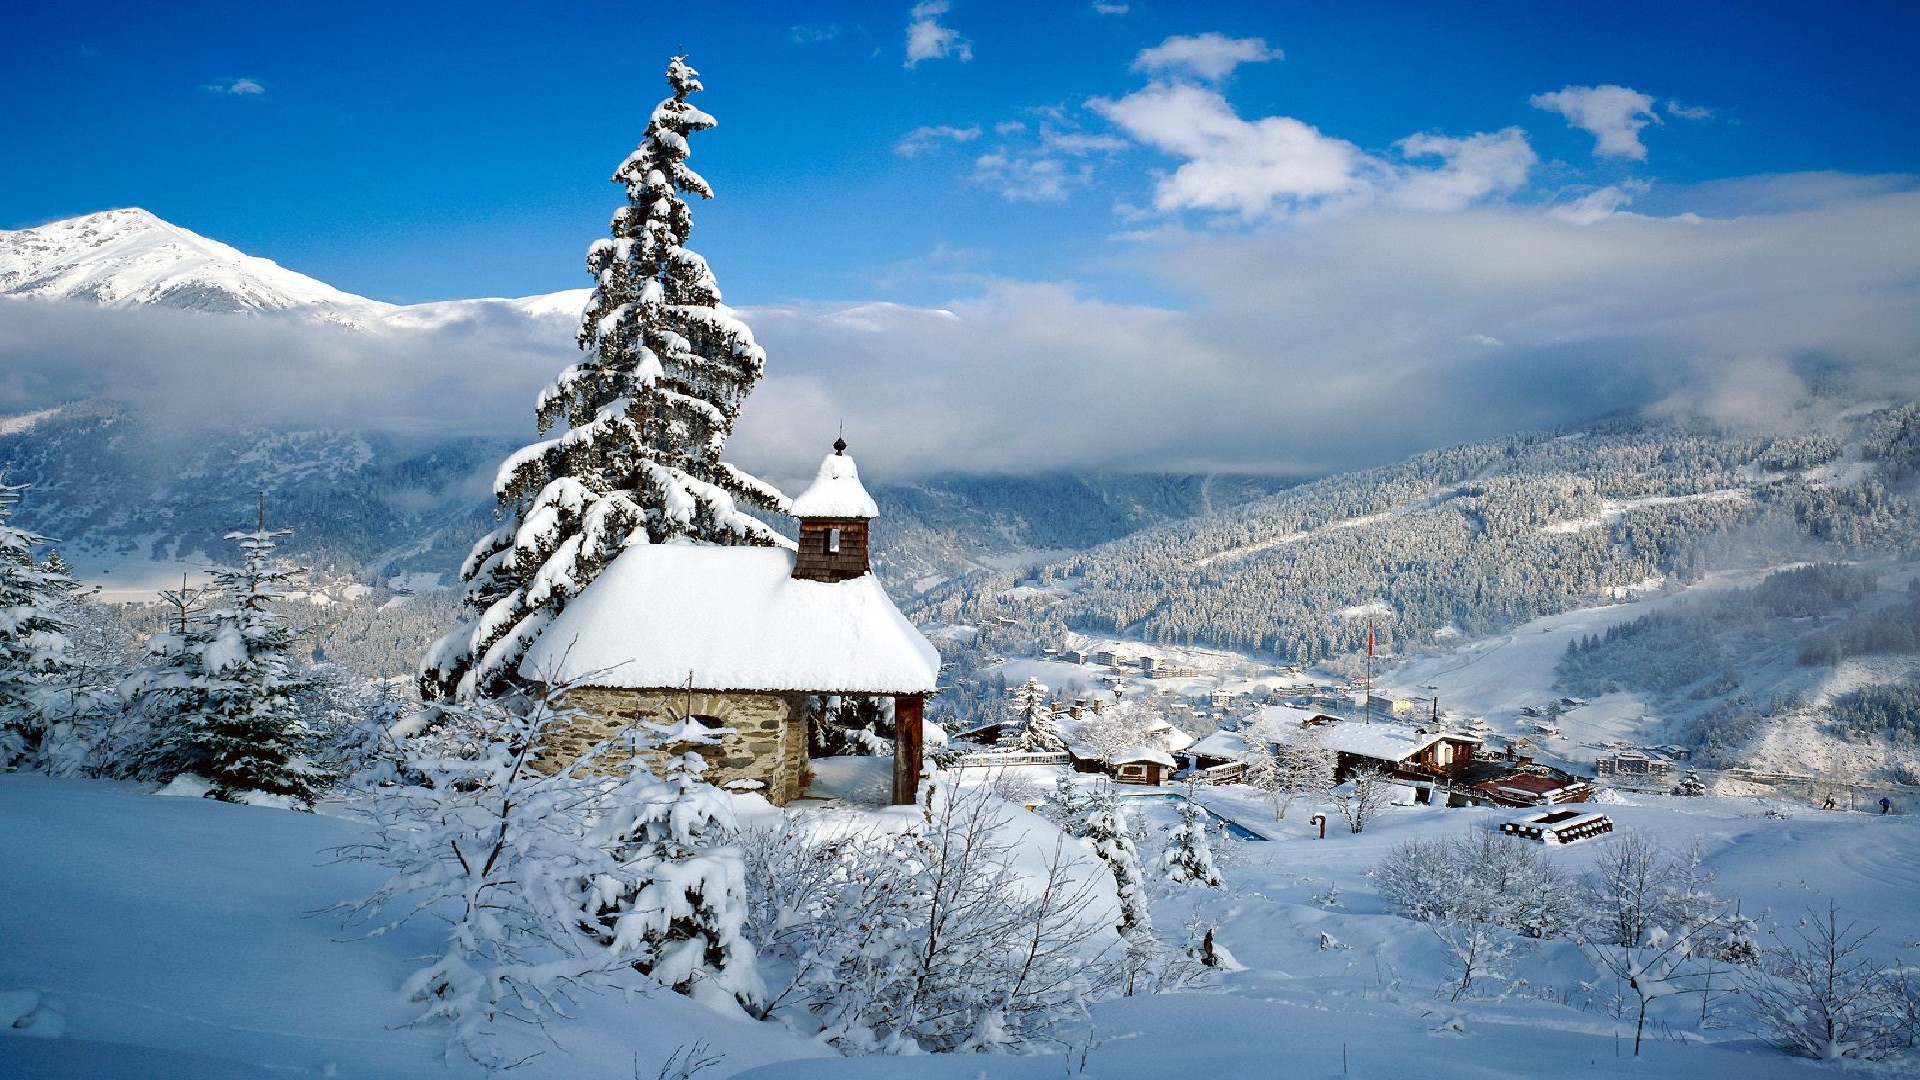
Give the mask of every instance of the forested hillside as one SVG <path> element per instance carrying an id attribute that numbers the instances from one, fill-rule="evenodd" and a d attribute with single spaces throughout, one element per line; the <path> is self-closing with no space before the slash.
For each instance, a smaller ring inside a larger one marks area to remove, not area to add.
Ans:
<path id="1" fill-rule="evenodd" d="M 259 493 L 266 492 L 272 527 L 292 530 L 283 547 L 290 556 L 371 582 L 415 571 L 451 580 L 472 533 L 485 529 L 494 508 L 487 484 L 511 443 L 496 437 L 404 442 L 387 436 L 343 431 L 251 431 L 164 433 L 164 419 L 83 401 L 37 417 L 0 421 L 0 471 L 30 491 L 21 508 L 21 519 L 72 551 L 95 551 L 114 560 L 220 559 L 228 550 L 223 534 L 252 521 Z M 1116 539 L 1144 527 L 1242 504 L 1292 484 L 1283 478 L 1170 474 L 1059 474 L 1036 476 L 943 476 L 917 482 L 871 485 L 883 515 L 876 523 L 876 570 L 896 596 L 908 597 L 962 575 L 1031 563 Z"/>
<path id="2" fill-rule="evenodd" d="M 1920 407 L 1905 403 L 1855 410 L 1821 429 L 1786 435 L 1727 432 L 1696 422 L 1617 421 L 1559 434 L 1528 434 L 1423 453 L 1398 464 L 1324 479 L 1228 510 L 1154 527 L 1098 548 L 1034 567 L 972 579 L 936 591 L 917 607 L 921 619 L 980 628 L 983 648 L 1016 649 L 1072 631 L 1169 644 L 1204 644 L 1308 662 L 1365 648 L 1370 623 L 1382 652 L 1497 630 L 1545 613 L 1614 600 L 1694 579 L 1710 568 L 1752 560 L 1894 554 L 1916 546 L 1912 479 L 1920 465 L 1914 426 Z"/>

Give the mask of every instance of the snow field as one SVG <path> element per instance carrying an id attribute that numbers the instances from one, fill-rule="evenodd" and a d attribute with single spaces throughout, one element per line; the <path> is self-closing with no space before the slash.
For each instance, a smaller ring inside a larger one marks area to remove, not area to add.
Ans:
<path id="1" fill-rule="evenodd" d="M 1685 995 L 1656 1002 L 1657 1033 L 1634 1060 L 1631 1021 L 1610 1014 L 1615 991 L 1569 941 L 1531 942 L 1480 996 L 1449 1003 L 1445 952 L 1428 928 L 1390 913 L 1367 875 L 1396 844 L 1497 826 L 1507 811 L 1393 806 L 1356 836 L 1335 816 L 1323 841 L 1302 802 L 1276 823 L 1267 798 L 1247 788 L 1199 789 L 1200 803 L 1275 838 L 1273 843 L 1214 842 L 1225 889 L 1153 884 L 1155 927 L 1171 942 L 1202 926 L 1247 970 L 1218 974 L 1200 991 L 1095 1002 L 1091 1036 L 1066 1033 L 1080 1055 L 842 1058 L 775 1025 L 727 1018 L 675 995 L 632 985 L 580 997 L 569 1020 L 514 1036 L 535 1058 L 513 1072 L 533 1079 L 649 1076 L 677 1049 L 703 1041 L 723 1060 L 700 1079 L 821 1080 L 846 1077 L 1153 1078 L 1204 1073 L 1210 1080 L 1407 1075 L 1501 1080 L 1577 1074 L 1743 1080 L 1830 1075 L 1826 1067 L 1785 1056 L 1735 1027 L 1699 1028 L 1697 998 Z M 338 803 L 316 816 L 194 799 L 156 799 L 131 785 L 0 775 L 0 905 L 10 929 L 0 955 L 0 1010 L 37 1021 L 0 1033 L 0 1076 L 29 1080 L 80 1075 L 185 1080 L 303 1076 L 391 1078 L 484 1075 L 470 1062 L 444 1063 L 444 1032 L 404 1026 L 417 1010 L 397 987 L 440 942 L 440 924 L 420 920 L 379 939 L 356 938 L 322 908 L 370 893 L 383 873 L 373 865 L 333 861 L 329 852 L 366 834 Z M 1920 938 L 1920 818 L 1786 808 L 1762 800 L 1636 796 L 1599 805 L 1623 832 L 1650 833 L 1671 850 L 1699 842 L 1720 893 L 1741 898 L 1744 913 L 1782 924 L 1833 897 L 1843 917 L 1877 929 L 1871 948 L 1885 962 Z M 1009 806 L 1004 836 L 1017 841 L 1016 866 L 1031 880 L 1057 832 L 1037 815 Z M 1131 800 L 1143 864 L 1157 867 L 1174 804 Z M 1585 871 L 1613 837 L 1543 850 L 1572 873 Z M 819 812 L 823 828 L 912 819 L 905 810 Z M 783 813 L 744 799 L 743 825 Z"/>

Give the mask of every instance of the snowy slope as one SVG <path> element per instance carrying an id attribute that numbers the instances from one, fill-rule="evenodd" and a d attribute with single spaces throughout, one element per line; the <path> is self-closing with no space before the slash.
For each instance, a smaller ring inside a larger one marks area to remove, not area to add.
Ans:
<path id="1" fill-rule="evenodd" d="M 768 1080 L 953 1077 L 1046 1078 L 1269 1080 L 1276 1076 L 1535 1080 L 1546 1075 L 1687 1076 L 1697 1080 L 1766 1080 L 1834 1075 L 1830 1067 L 1786 1057 L 1743 1031 L 1738 998 L 1717 1005 L 1718 1023 L 1701 1028 L 1694 996 L 1657 1001 L 1653 1036 L 1640 1059 L 1631 1057 L 1632 1026 L 1582 953 L 1564 938 L 1527 943 L 1505 968 L 1504 988 L 1449 1002 L 1449 964 L 1433 933 L 1388 911 L 1368 873 L 1395 845 L 1494 826 L 1500 812 L 1392 806 L 1361 835 L 1337 830 L 1318 840 L 1302 804 L 1279 823 L 1259 793 L 1229 787 L 1202 792 L 1202 802 L 1271 836 L 1272 842 L 1215 844 L 1228 887 L 1218 890 L 1161 887 L 1154 901 L 1155 925 L 1177 939 L 1189 923 L 1210 928 L 1243 968 L 1184 993 L 1117 998 L 1093 1005 L 1094 1030 L 1060 1034 L 1080 1055 L 838 1058 L 774 1025 L 725 1018 L 668 993 L 590 995 L 548 1034 L 524 1033 L 532 1060 L 512 1073 L 525 1078 L 653 1077 L 671 1052 L 701 1041 L 722 1058 L 701 1080 L 743 1075 Z M 143 794 L 128 785 L 0 775 L 0 906 L 9 916 L 0 962 L 0 1004 L 24 1010 L 24 1023 L 0 1030 L 0 1075 L 19 1080 L 81 1076 L 181 1080 L 282 1077 L 480 1077 L 477 1066 L 442 1063 L 440 1031 L 404 1026 L 413 1009 L 396 992 L 439 928 L 422 922 L 377 939 L 355 939 L 319 909 L 370 892 L 378 869 L 334 860 L 332 851 L 365 835 L 354 820 Z M 1833 898 L 1845 917 L 1877 929 L 1869 951 L 1884 963 L 1920 937 L 1920 817 L 1833 813 L 1751 800 L 1638 797 L 1601 806 L 1621 828 L 1658 836 L 1671 849 L 1697 841 L 1721 891 L 1767 922 L 1786 923 Z M 1545 850 L 1568 873 L 1583 873 L 1616 837 Z M 1164 803 L 1133 803 L 1149 858 L 1173 815 Z M 1895 1064 L 1876 1075 L 1913 1075 Z"/>
<path id="2" fill-rule="evenodd" d="M 141 208 L 126 208 L 101 212 L 16 231 L 0 231 L 0 296 L 40 299 L 89 301 L 116 307 L 151 305 L 206 312 L 245 313 L 301 310 L 339 322 L 375 316 L 388 306 L 348 293 L 164 221 Z"/>

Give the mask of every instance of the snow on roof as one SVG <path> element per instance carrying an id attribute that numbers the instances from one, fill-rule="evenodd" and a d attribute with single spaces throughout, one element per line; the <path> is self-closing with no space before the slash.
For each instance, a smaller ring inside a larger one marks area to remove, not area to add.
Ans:
<path id="1" fill-rule="evenodd" d="M 1323 745 L 1332 750 L 1383 761 L 1402 761 L 1449 736 L 1442 732 L 1423 732 L 1395 725 L 1344 722 L 1324 728 Z"/>
<path id="2" fill-rule="evenodd" d="M 789 511 L 794 518 L 874 518 L 880 516 L 877 506 L 858 478 L 857 468 L 852 458 L 843 453 L 845 442 L 836 443 L 837 451 L 824 459 L 813 484 L 794 500 Z"/>
<path id="3" fill-rule="evenodd" d="M 1318 717 L 1340 720 L 1338 716 L 1323 711 L 1282 705 L 1265 705 L 1257 708 L 1241 719 L 1241 725 L 1263 722 L 1278 724 L 1292 723 L 1297 725 L 1304 724 Z"/>
<path id="4" fill-rule="evenodd" d="M 521 674 L 545 682 L 646 689 L 692 686 L 705 690 L 810 691 L 844 693 L 928 693 L 935 689 L 940 658 L 932 645 L 900 614 L 873 574 L 835 583 L 793 580 L 794 552 L 779 548 L 666 544 L 631 546 L 565 607 L 534 643 L 519 666 Z"/>
<path id="5" fill-rule="evenodd" d="M 1239 732 L 1219 730 L 1209 734 L 1185 748 L 1187 753 L 1198 756 L 1232 759 L 1238 759 L 1249 752 L 1249 748 L 1243 735 Z"/>
<path id="6" fill-rule="evenodd" d="M 1173 768 L 1177 763 L 1167 752 L 1156 748 L 1143 745 L 1129 748 L 1114 754 L 1108 760 L 1114 764 L 1150 762 Z"/>
<path id="7" fill-rule="evenodd" d="M 1145 729 L 1142 733 L 1169 751 L 1180 751 L 1188 748 L 1195 742 L 1194 737 L 1166 722 L 1162 721 Z"/>

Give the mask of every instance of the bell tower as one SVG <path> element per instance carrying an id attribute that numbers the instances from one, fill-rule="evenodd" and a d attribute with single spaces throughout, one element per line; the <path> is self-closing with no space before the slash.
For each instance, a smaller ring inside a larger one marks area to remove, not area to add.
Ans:
<path id="1" fill-rule="evenodd" d="M 833 453 L 824 459 L 813 484 L 794 500 L 789 513 L 799 521 L 798 550 L 792 576 L 796 579 L 832 583 L 861 577 L 871 571 L 869 552 L 869 525 L 878 514 L 877 506 L 862 485 L 853 459 L 846 455 L 847 444 L 844 439 L 836 439 Z"/>

